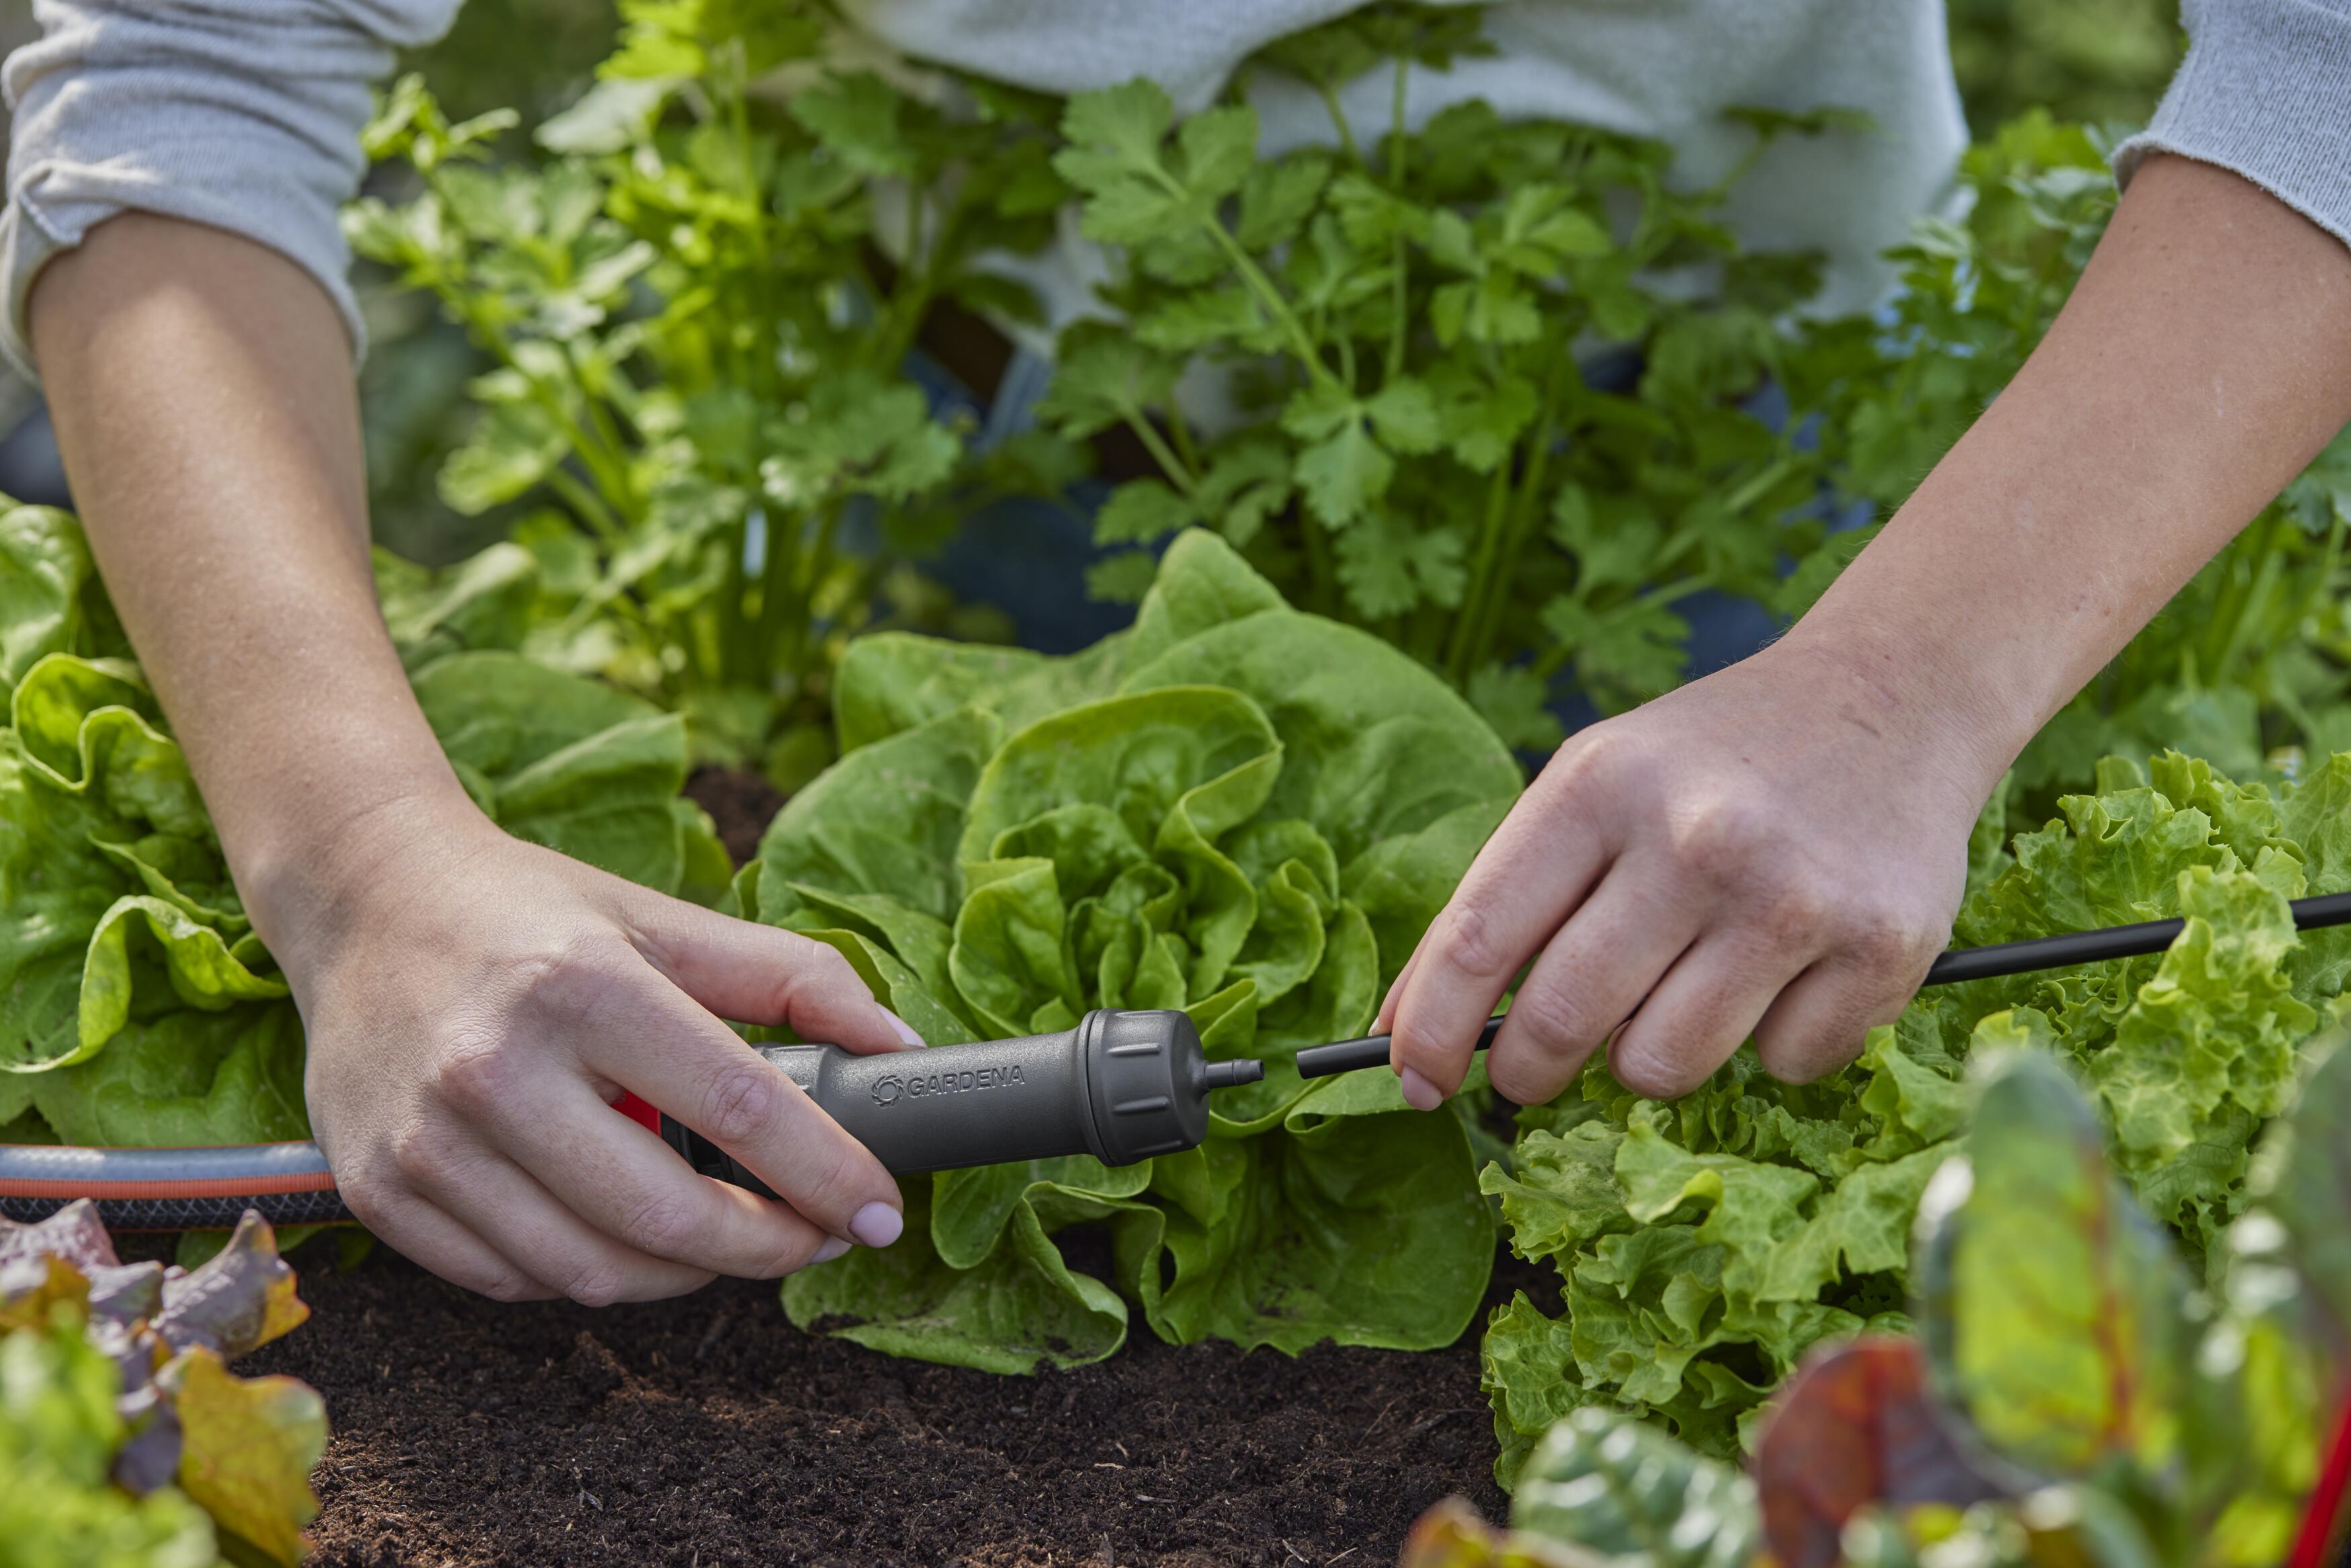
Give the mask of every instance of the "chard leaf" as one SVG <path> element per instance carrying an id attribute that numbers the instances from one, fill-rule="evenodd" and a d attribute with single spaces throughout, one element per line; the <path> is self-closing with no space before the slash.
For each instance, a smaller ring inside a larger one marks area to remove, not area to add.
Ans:
<path id="1" fill-rule="evenodd" d="M 1940 1389 L 1990 1446 L 2016 1463 L 2043 1474 L 2081 1478 L 2115 1460 L 2157 1475 L 2179 1452 L 2186 1329 L 2181 1304 L 2189 1284 L 2174 1251 L 2105 1165 L 2102 1134 L 2087 1103 L 2061 1069 L 2037 1051 L 1999 1055 L 1985 1077 L 1966 1159 L 1938 1184 L 1953 1201 L 1937 1209 L 1924 1285 L 1927 1337 Z"/>
<path id="2" fill-rule="evenodd" d="M 1755 1485 L 1733 1467 L 1702 1457 L 1650 1427 L 1613 1413 L 1587 1407 L 1570 1414 L 1538 1445 L 1518 1481 L 1510 1516 L 1514 1531 L 1666 1568 L 1737 1568 L 1751 1560 L 1762 1543 Z"/>
<path id="3" fill-rule="evenodd" d="M 1753 1465 L 1765 1532 L 1776 1561 L 1789 1568 L 1834 1568 L 1842 1562 L 1845 1526 L 1862 1509 L 1876 1502 L 1961 1508 L 2007 1495 L 1959 1445 L 1931 1397 L 1927 1361 L 1913 1339 L 1865 1338 L 1812 1359 L 1777 1398 L 1761 1431 Z"/>
<path id="4" fill-rule="evenodd" d="M 2264 1147 L 2260 1197 L 2263 1210 L 2281 1227 L 2291 1242 L 2290 1262 L 2326 1315 L 2337 1356 L 2351 1361 L 2351 1145 L 2342 1134 L 2351 1124 L 2351 1051 L 2343 1050 L 2339 1032 L 2326 1043 L 2326 1056 L 2306 1082 L 2294 1108 L 2271 1132 Z"/>

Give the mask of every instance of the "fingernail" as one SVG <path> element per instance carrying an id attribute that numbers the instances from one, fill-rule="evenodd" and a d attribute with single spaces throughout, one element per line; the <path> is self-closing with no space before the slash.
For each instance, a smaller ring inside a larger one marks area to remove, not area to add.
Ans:
<path id="1" fill-rule="evenodd" d="M 1404 1098 L 1416 1109 L 1425 1112 L 1436 1110 L 1444 1099 L 1442 1093 L 1433 1082 L 1410 1066 L 1401 1070 L 1399 1082 Z"/>
<path id="2" fill-rule="evenodd" d="M 904 1221 L 900 1211 L 879 1200 L 862 1206 L 850 1221 L 849 1229 L 858 1242 L 871 1248 L 884 1248 L 895 1241 L 903 1232 Z"/>
<path id="3" fill-rule="evenodd" d="M 876 1009 L 900 1040 L 903 1046 L 908 1049 L 923 1049 L 926 1043 L 905 1021 L 888 1009 L 876 1003 Z"/>
<path id="4" fill-rule="evenodd" d="M 810 1265 L 827 1262 L 841 1256 L 850 1250 L 852 1242 L 837 1237 L 828 1239 L 810 1259 Z"/>

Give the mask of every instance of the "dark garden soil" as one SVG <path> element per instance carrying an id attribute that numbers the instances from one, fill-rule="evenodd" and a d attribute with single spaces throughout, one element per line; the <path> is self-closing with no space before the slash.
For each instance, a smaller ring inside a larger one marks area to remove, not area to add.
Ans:
<path id="1" fill-rule="evenodd" d="M 695 769 L 682 791 L 711 816 L 718 837 L 738 866 L 757 854 L 758 841 L 767 825 L 787 799 L 763 775 L 751 768 L 727 768 L 707 766 Z"/>
<path id="2" fill-rule="evenodd" d="M 237 1366 L 300 1376 L 322 1393 L 335 1433 L 314 1480 L 324 1508 L 311 1532 L 318 1568 L 771 1568 L 792 1563 L 833 1568 L 1207 1568 L 1392 1564 L 1412 1521 L 1446 1494 L 1463 1494 L 1498 1519 L 1505 1502 L 1489 1478 L 1497 1446 L 1479 1382 L 1478 1338 L 1486 1314 L 1451 1348 L 1418 1354 L 1319 1346 L 1296 1358 L 1216 1343 L 1169 1347 L 1137 1322 L 1127 1347 L 1103 1363 L 1069 1372 L 1013 1378 L 903 1361 L 792 1328 L 770 1283 L 725 1281 L 679 1301 L 590 1310 L 565 1303 L 501 1305 L 465 1293 L 382 1249 L 346 1273 L 321 1244 L 295 1254 L 310 1322 Z M 755 772 L 703 768 L 687 784 L 738 862 L 747 858 L 783 797 Z M 1521 1288 L 1556 1312 L 1557 1275 L 1502 1255 L 1489 1302 Z"/>
<path id="3" fill-rule="evenodd" d="M 290 1372 L 323 1393 L 335 1433 L 314 1480 L 323 1502 L 312 1562 L 329 1568 L 617 1565 L 972 1565 L 977 1568 L 1391 1565 L 1414 1518 L 1447 1493 L 1465 1494 L 1497 1519 L 1504 1506 L 1488 1474 L 1497 1448 L 1479 1381 L 1477 1327 L 1448 1350 L 1417 1354 L 1319 1347 L 1297 1358 L 1214 1344 L 1170 1347 L 1142 1328 L 1107 1362 L 1070 1372 L 1010 1378 L 894 1359 L 790 1327 L 769 1284 L 726 1281 L 676 1301 L 589 1310 L 567 1304 L 498 1305 L 468 1295 L 382 1249 L 346 1274 L 323 1245 L 297 1253 L 309 1323 L 239 1364 L 240 1373 Z M 1494 1291 L 1548 1294 L 1548 1272 L 1503 1259 Z"/>

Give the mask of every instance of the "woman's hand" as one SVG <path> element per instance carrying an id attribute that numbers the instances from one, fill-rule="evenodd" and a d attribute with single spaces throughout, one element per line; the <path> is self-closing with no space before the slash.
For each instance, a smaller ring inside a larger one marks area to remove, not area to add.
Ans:
<path id="1" fill-rule="evenodd" d="M 1780 1077 L 1805 1080 L 1852 1056 L 1868 1025 L 1893 1018 L 1924 976 L 1961 896 L 1966 834 L 1980 806 L 2016 753 L 2351 417 L 2351 256 L 2341 241 L 2244 179 L 2210 165 L 2158 155 L 2140 168 L 2057 321 L 2017 376 L 1804 619 L 1773 648 L 1571 738 L 1486 847 L 1382 1009 L 1408 1098 L 1428 1106 L 1460 1085 L 1477 1029 L 1523 964 L 1535 961 L 1494 1044 L 1489 1071 L 1499 1092 L 1520 1103 L 1548 1101 L 1612 1034 L 1611 1067 L 1629 1089 L 1666 1096 L 1697 1087 L 1752 1030 L 1764 1065 Z"/>
<path id="2" fill-rule="evenodd" d="M 1605 1041 L 1614 1076 L 1636 1092 L 1664 1098 L 1697 1088 L 1750 1034 L 1775 1076 L 1803 1082 L 1855 1055 L 1867 1029 L 1898 1014 L 1944 942 L 1964 888 L 1968 832 L 2008 758 L 1939 707 L 1888 685 L 1894 664 L 1791 641 L 1583 732 L 1562 747 L 1488 844 L 1393 988 L 1381 1014 L 1408 1100 L 1426 1109 L 1461 1085 L 1477 1030 L 1530 959 L 1488 1063 L 1494 1087 L 1512 1102 L 1539 1104 L 1557 1095 Z"/>
<path id="3" fill-rule="evenodd" d="M 789 1025 L 803 1036 L 867 1053 L 920 1045 L 911 1030 L 877 1004 L 839 953 L 796 934 L 726 918 L 508 837 L 461 799 L 375 812 L 336 848 L 333 884 L 311 881 L 302 906 L 256 908 L 296 993 L 308 1035 L 307 1096 L 315 1132 L 352 1212 L 398 1250 L 449 1279 L 504 1301 L 563 1295 L 589 1305 L 681 1294 L 720 1274 L 768 1279 L 840 1254 L 853 1241 L 884 1247 L 901 1231 L 900 1191 L 882 1165 L 719 1019 Z M 653 1134 L 610 1107 L 624 1088 L 669 1111 L 735 1155 L 785 1199 L 780 1204 L 695 1173 Z"/>

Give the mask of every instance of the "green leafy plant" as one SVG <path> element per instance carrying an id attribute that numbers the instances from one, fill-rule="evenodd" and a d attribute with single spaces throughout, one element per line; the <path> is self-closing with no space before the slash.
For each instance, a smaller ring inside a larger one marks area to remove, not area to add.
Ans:
<path id="1" fill-rule="evenodd" d="M 2263 1151 L 2255 1207 L 2231 1228 L 2228 1262 L 2210 1292 L 2197 1290 L 2182 1257 L 2104 1157 L 2105 1134 L 2090 1094 L 2044 1050 L 2018 1046 L 1982 1053 L 1970 1071 L 1971 1129 L 1938 1168 L 1918 1221 L 1919 1338 L 1864 1337 L 1816 1356 L 1773 1405 L 1747 1475 L 1619 1412 L 1585 1406 L 1551 1429 L 1520 1473 L 1509 1536 L 1498 1536 L 1458 1503 L 1424 1520 L 1404 1556 L 1407 1568 L 1604 1562 L 1624 1568 L 1744 1563 L 1782 1568 L 1920 1568 L 1925 1563 L 2083 1564 L 2089 1568 L 2253 1568 L 2283 1561 L 2317 1477 L 2322 1428 L 2346 1391 L 2341 1259 L 2346 1214 L 2337 1134 L 2351 1092 L 2351 1051 L 2328 1055 Z"/>
<path id="2" fill-rule="evenodd" d="M 1159 473 L 1120 486 L 1097 519 L 1103 544 L 1149 544 L 1194 523 L 1215 528 L 1305 608 L 1372 628 L 1448 676 L 1515 745 L 1540 747 L 1559 737 L 1542 705 L 1549 676 L 1566 669 L 1604 706 L 1626 706 L 1678 681 L 1687 627 L 1674 606 L 1703 588 L 1766 595 L 1783 556 L 1805 553 L 1820 536 L 1813 465 L 1742 404 L 1793 347 L 1773 320 L 1814 291 L 1809 259 L 1744 253 L 1713 214 L 1730 182 L 1690 193 L 1670 185 L 1665 146 L 1564 123 L 1505 120 L 1477 101 L 1405 131 L 1405 69 L 1486 52 L 1474 10 L 1385 4 L 1276 44 L 1245 68 L 1303 79 L 1330 102 L 1338 147 L 1259 157 L 1256 111 L 1231 100 L 1176 123 L 1166 95 L 1142 81 L 1071 99 L 1054 166 L 1082 196 L 1082 228 L 1122 263 L 1103 298 L 1131 326 L 1081 322 L 1064 334 L 1043 415 L 1072 437 L 1123 426 L 1149 449 Z M 1363 141 L 1337 108 L 1339 89 L 1375 68 L 1393 73 L 1395 113 L 1377 141 Z M 1761 150 L 1774 135 L 1851 132 L 1851 116 L 1740 112 Z M 1204 424 L 1176 388 L 1199 369 L 1223 373 L 1233 408 Z M 1137 597 L 1151 580 L 1149 557 L 1137 551 L 1097 569 L 1098 592 Z M 1641 356 L 1636 385 L 1612 390 L 1582 368 L 1612 349 Z M 1710 277 L 1703 291 L 1667 289 L 1665 275 Z"/>
<path id="3" fill-rule="evenodd" d="M 888 591 L 920 597 L 894 562 L 940 542 L 967 508 L 1011 490 L 1057 490 L 1079 471 L 1065 444 L 1036 434 L 976 451 L 967 420 L 935 413 L 904 363 L 928 315 L 944 302 L 1033 317 L 1034 301 L 985 257 L 1040 246 L 1065 193 L 1048 163 L 1050 117 L 1043 99 L 975 84 L 960 118 L 883 75 L 820 65 L 828 25 L 815 8 L 635 0 L 596 89 L 537 131 L 549 162 L 490 162 L 488 149 L 517 119 L 505 110 L 451 125 L 418 77 L 402 78 L 366 135 L 371 156 L 402 162 L 422 187 L 412 203 L 358 202 L 345 222 L 354 247 L 435 297 L 496 364 L 470 389 L 481 410 L 470 438 L 440 469 L 441 496 L 462 514 L 538 499 L 512 530 L 538 584 L 517 643 L 538 658 L 608 675 L 689 713 L 701 755 L 736 762 L 768 758 L 789 783 L 803 776 L 823 721 L 830 664 Z M 875 183 L 890 183 L 900 212 L 883 214 Z"/>
<path id="4" fill-rule="evenodd" d="M 1383 991 L 1521 784 L 1510 751 L 1440 680 L 1373 636 L 1294 610 L 1216 536 L 1195 529 L 1174 542 L 1134 628 L 1067 659 L 899 635 L 862 638 L 843 660 L 836 705 L 842 758 L 779 813 L 737 886 L 742 912 L 831 942 L 932 1045 L 1066 1028 L 1092 1007 L 1186 1008 L 1211 1057 L 1264 1060 L 1265 1082 L 1218 1095 L 1202 1147 L 1115 1170 L 1083 1156 L 944 1173 L 906 1182 L 907 1234 L 888 1250 L 856 1252 L 789 1279 L 783 1299 L 792 1319 L 897 1354 L 1012 1372 L 1100 1358 L 1123 1340 L 1131 1299 L 1162 1337 L 1300 1348 L 1320 1340 L 1419 1349 L 1450 1343 L 1474 1313 L 1492 1262 L 1492 1218 L 1477 1188 L 1465 1119 L 1408 1112 L 1390 1075 L 1358 1074 L 1307 1084 L 1290 1063 L 1297 1048 L 1361 1033 Z M 1116 1287 L 1072 1265 L 1053 1233 L 1084 1220 L 1108 1225 Z"/>
<path id="5" fill-rule="evenodd" d="M 1544 1430 L 1585 1405 L 1658 1417 L 1699 1450 L 1725 1458 L 1738 1450 L 1765 1397 L 1816 1343 L 1906 1325 L 1911 1221 L 1930 1176 L 1954 1151 L 1967 1119 L 1963 1064 L 1986 1051 L 2028 1043 L 2075 1063 L 2115 1138 L 2117 1165 L 2147 1210 L 2176 1233 L 2199 1265 L 2221 1256 L 2217 1239 L 2244 1204 L 2249 1146 L 2261 1124 L 2285 1107 L 2307 1040 L 2339 1006 L 2347 948 L 2335 932 L 2296 937 L 2287 899 L 2351 889 L 2340 802 L 2351 786 L 2351 756 L 2340 756 L 2282 796 L 2173 753 L 2143 769 L 2110 761 L 2097 793 L 2064 799 L 2063 818 L 2015 840 L 2013 852 L 1982 853 L 1955 936 L 1965 946 L 2179 915 L 2186 929 L 2163 956 L 1926 990 L 1894 1026 L 1873 1031 L 1858 1062 L 1816 1083 L 1792 1087 L 1770 1079 L 1744 1050 L 1700 1091 L 1670 1104 L 1636 1099 L 1595 1065 L 1559 1103 L 1524 1112 L 1510 1168 L 1487 1170 L 1520 1256 L 1552 1260 L 1564 1278 L 1566 1315 L 1554 1321 L 1522 1294 L 1493 1316 L 1483 1350 L 1507 1481 Z"/>
<path id="6" fill-rule="evenodd" d="M 151 1262 L 121 1265 L 91 1203 L 82 1199 L 30 1226 L 0 1218 L 0 1565 L 32 1568 L 68 1563 L 103 1568 L 205 1568 L 221 1561 L 298 1563 L 302 1554 L 301 1531 L 319 1508 L 306 1479 L 326 1444 L 326 1417 L 318 1394 L 291 1377 L 238 1378 L 225 1364 L 294 1329 L 308 1316 L 266 1223 L 249 1211 L 225 1247 L 193 1271 Z"/>
<path id="7" fill-rule="evenodd" d="M 2037 107 L 2068 120 L 2096 123 L 2146 123 L 2181 57 L 2179 0 L 2090 0 L 2064 6 L 2035 5 L 2028 0 L 1956 0 L 1949 7 L 1951 58 L 1971 123 L 1987 130 Z"/>
<path id="8" fill-rule="evenodd" d="M 0 729 L 0 1128 L 29 1116 L 14 1133 L 101 1145 L 235 1144 L 308 1136 L 302 1094 L 303 1032 L 284 980 L 250 926 L 193 780 L 116 627 L 75 520 L 54 509 L 14 507 L 0 512 L 0 680 L 8 691 L 8 727 Z M 678 797 L 688 760 L 684 720 L 616 689 L 507 653 L 440 653 L 417 663 L 413 688 L 467 790 L 505 830 L 665 892 L 714 902 L 733 871 L 701 810 Z M 429 648 L 444 628 L 423 613 L 410 627 Z"/>

